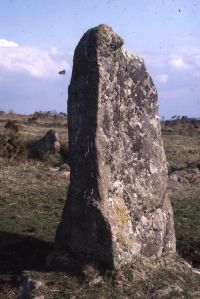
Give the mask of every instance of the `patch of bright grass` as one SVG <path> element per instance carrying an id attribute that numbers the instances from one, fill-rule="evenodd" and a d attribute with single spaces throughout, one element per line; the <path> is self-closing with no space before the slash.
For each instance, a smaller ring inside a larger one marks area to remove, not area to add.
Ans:
<path id="1" fill-rule="evenodd" d="M 192 198 L 189 192 L 188 193 L 189 198 L 183 197 L 182 199 L 172 198 L 172 202 L 174 211 L 175 227 L 177 242 L 177 249 L 179 253 L 193 264 L 194 266 L 199 267 L 200 265 L 200 200 L 198 196 Z"/>

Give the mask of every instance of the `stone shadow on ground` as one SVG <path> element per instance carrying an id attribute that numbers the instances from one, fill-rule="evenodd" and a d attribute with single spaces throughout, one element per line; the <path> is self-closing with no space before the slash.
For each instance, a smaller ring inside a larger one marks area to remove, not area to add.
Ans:
<path id="1" fill-rule="evenodd" d="M 7 232 L 3 231 L 0 231 L 0 274 L 20 274 L 25 270 L 29 270 L 45 272 L 46 271 L 45 267 L 47 255 L 53 250 L 53 244 L 54 243 L 38 239 L 32 236 L 22 235 Z"/>
<path id="2" fill-rule="evenodd" d="M 77 277 L 82 280 L 85 276 L 83 264 L 78 261 L 70 267 L 66 267 L 58 264 L 54 267 L 48 266 L 48 258 L 52 252 L 54 248 L 54 243 L 38 239 L 33 236 L 22 235 L 8 232 L 4 231 L 0 231 L 0 294 L 6 292 L 10 289 L 19 289 L 20 283 L 25 279 L 26 275 L 25 271 L 34 271 L 43 273 L 56 272 L 63 272 L 68 275 L 72 277 Z"/>
<path id="3" fill-rule="evenodd" d="M 26 275 L 23 271 L 34 271 L 43 273 L 47 273 L 51 271 L 56 272 L 64 272 L 72 276 L 83 278 L 84 276 L 82 272 L 80 272 L 80 268 L 76 269 L 62 269 L 58 267 L 51 269 L 47 267 L 47 259 L 48 255 L 53 251 L 54 243 L 38 239 L 33 236 L 21 235 L 15 233 L 11 233 L 3 231 L 0 231 L 0 294 L 5 292 L 7 293 L 9 289 L 13 291 L 13 288 L 17 290 L 24 279 Z"/>

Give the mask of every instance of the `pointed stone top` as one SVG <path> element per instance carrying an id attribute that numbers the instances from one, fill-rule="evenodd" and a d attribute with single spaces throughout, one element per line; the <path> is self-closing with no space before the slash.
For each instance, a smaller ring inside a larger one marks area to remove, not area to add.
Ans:
<path id="1" fill-rule="evenodd" d="M 114 50 L 121 48 L 124 43 L 124 41 L 120 36 L 116 34 L 110 26 L 106 24 L 101 24 L 97 26 L 89 30 L 88 30 L 86 34 L 90 33 L 92 31 L 96 33 L 96 35 L 98 42 L 98 46 L 110 47 Z"/>

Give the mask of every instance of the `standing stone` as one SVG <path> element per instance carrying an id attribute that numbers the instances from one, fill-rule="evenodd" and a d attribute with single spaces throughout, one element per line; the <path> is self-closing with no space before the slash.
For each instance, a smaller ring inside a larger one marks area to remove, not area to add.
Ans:
<path id="1" fill-rule="evenodd" d="M 68 110 L 69 148 L 71 174 L 67 200 L 56 236 L 56 251 L 65 251 L 77 259 L 99 263 L 111 268 L 130 262 L 134 255 L 151 256 L 161 256 L 163 252 L 170 250 L 175 251 L 175 240 L 172 208 L 166 193 L 167 183 L 167 164 L 162 141 L 158 111 L 157 92 L 151 78 L 147 72 L 143 59 L 122 48 L 123 40 L 106 25 L 100 25 L 86 32 L 81 39 L 75 50 L 71 82 L 69 87 Z"/>

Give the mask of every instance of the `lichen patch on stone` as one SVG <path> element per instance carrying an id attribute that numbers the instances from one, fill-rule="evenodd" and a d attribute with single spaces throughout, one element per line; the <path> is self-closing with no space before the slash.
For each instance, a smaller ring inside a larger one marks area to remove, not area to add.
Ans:
<path id="1" fill-rule="evenodd" d="M 72 255 L 78 258 L 86 257 L 113 267 L 117 267 L 132 260 L 133 255 L 159 256 L 166 250 L 175 250 L 175 240 L 172 209 L 166 193 L 167 183 L 167 164 L 162 141 L 158 109 L 157 92 L 152 80 L 146 69 L 143 59 L 122 48 L 123 40 L 107 25 L 101 25 L 87 31 L 81 39 L 75 51 L 72 76 L 69 88 L 68 108 L 69 141 L 71 174 L 68 195 L 60 226 L 57 231 L 56 242 L 56 248 L 68 251 Z"/>

